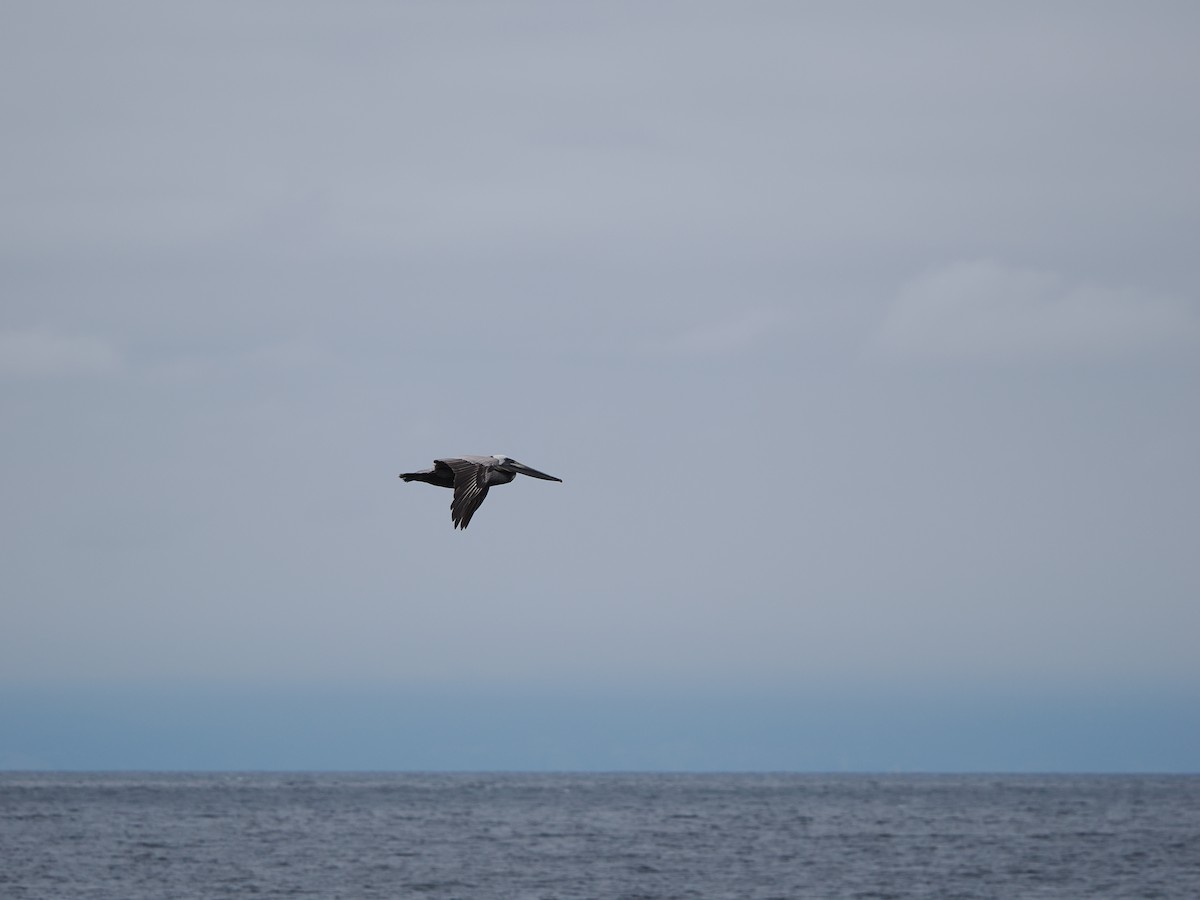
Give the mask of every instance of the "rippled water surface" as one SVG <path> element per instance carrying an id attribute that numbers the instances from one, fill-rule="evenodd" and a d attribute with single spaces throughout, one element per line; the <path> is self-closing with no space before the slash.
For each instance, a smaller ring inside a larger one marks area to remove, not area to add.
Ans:
<path id="1" fill-rule="evenodd" d="M 211 897 L 640 898 L 926 898 L 1194 898 L 1200 896 L 1200 777 L 1054 776 L 580 775 L 0 774 L 0 898 L 20 898 L 207 898 Z"/>

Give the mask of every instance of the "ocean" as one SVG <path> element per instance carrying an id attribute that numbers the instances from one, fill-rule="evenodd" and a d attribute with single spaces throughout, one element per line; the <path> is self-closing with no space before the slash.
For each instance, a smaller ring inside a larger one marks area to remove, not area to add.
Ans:
<path id="1" fill-rule="evenodd" d="M 0 772 L 0 899 L 5 900 L 114 900 L 216 898 L 505 898 L 646 898 L 1200 898 L 1200 776 L 657 774 L 107 774 Z"/>

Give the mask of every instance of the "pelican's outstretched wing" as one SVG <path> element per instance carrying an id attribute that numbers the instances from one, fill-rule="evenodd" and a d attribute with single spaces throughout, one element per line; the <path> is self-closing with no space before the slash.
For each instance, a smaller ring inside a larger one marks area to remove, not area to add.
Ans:
<path id="1" fill-rule="evenodd" d="M 486 497 L 489 489 L 485 482 L 486 474 L 486 466 L 457 458 L 451 458 L 435 461 L 447 465 L 454 473 L 454 493 L 451 506 L 453 524 L 457 528 L 466 529 L 473 515 Z"/>

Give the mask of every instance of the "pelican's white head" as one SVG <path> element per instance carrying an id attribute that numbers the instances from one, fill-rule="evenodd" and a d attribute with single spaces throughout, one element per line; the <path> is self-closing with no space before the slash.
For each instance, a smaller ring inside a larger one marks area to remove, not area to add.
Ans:
<path id="1" fill-rule="evenodd" d="M 509 460 L 511 458 L 505 455 L 496 454 L 492 456 L 500 462 L 503 463 Z"/>
<path id="2" fill-rule="evenodd" d="M 522 474 L 541 479 L 561 482 L 561 479 L 546 474 L 506 456 L 500 455 L 494 455 L 493 458 L 497 459 L 498 463 L 497 468 L 502 471 L 509 472 L 516 474 Z"/>

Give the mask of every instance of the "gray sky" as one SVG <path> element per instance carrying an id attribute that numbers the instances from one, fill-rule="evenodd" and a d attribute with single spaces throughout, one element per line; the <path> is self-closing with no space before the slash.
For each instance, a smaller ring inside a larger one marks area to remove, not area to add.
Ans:
<path id="1" fill-rule="evenodd" d="M 0 542 L 4 546 L 0 703 L 0 764 L 61 763 L 53 748 L 11 737 L 36 691 L 308 691 L 467 697 L 502 690 L 536 708 L 539 696 L 786 697 L 937 697 L 1133 697 L 1200 697 L 1200 269 L 1200 113 L 1199 11 L 1192 3 L 1087 4 L 507 3 L 10 3 L 0 13 Z M 448 493 L 395 476 L 456 453 L 505 453 L 565 479 L 495 489 L 467 532 L 451 531 Z M 820 768 L 862 759 L 854 733 L 806 756 L 805 736 L 763 735 L 781 761 Z M 1200 716 L 1173 712 L 1145 731 L 1147 742 L 1180 727 L 1190 736 L 1170 765 L 1200 768 Z M 636 750 L 640 723 L 611 711 L 614 731 Z M 754 765 L 716 751 L 680 765 Z M 672 767 L 670 753 L 605 757 Z M 495 765 L 540 764 L 515 748 Z M 919 742 L 897 764 L 922 767 Z"/>

